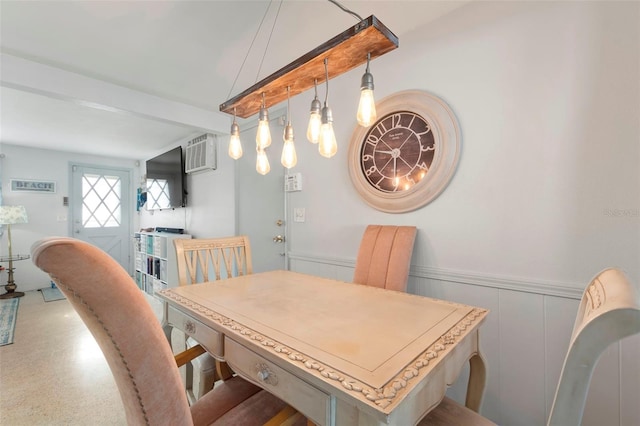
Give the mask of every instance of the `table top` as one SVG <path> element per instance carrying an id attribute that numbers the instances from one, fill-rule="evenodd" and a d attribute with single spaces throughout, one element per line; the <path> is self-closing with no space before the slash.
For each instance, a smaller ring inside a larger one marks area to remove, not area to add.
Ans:
<path id="1" fill-rule="evenodd" d="M 304 362 L 307 370 L 311 364 L 326 377 L 332 374 L 350 378 L 354 386 L 381 389 L 389 386 L 410 368 L 420 368 L 439 351 L 443 351 L 479 325 L 488 311 L 470 306 L 404 293 L 312 276 L 289 271 L 271 271 L 214 282 L 168 289 L 158 293 L 161 298 L 189 313 L 206 324 L 224 328 L 225 334 L 237 334 L 240 338 L 261 341 L 263 345 L 277 352 L 284 348 L 292 361 Z"/>

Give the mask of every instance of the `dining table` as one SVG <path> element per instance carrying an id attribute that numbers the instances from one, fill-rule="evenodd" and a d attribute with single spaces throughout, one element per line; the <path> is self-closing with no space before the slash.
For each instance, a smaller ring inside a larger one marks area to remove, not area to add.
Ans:
<path id="1" fill-rule="evenodd" d="M 412 294 L 362 285 L 285 270 L 275 270 L 162 290 L 155 294 L 164 302 L 163 327 L 169 337 L 172 329 L 179 329 L 198 342 L 216 359 L 227 363 L 235 373 L 281 398 L 317 425 L 415 425 L 442 400 L 448 387 L 456 381 L 466 363 L 470 364 L 465 405 L 475 411 L 479 410 L 486 379 L 486 370 L 479 343 L 480 326 L 488 314 L 488 309 Z"/>

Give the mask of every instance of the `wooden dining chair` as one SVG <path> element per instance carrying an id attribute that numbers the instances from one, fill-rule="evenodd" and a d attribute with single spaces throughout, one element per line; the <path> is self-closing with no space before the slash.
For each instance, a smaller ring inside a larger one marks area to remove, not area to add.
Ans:
<path id="1" fill-rule="evenodd" d="M 640 295 L 621 270 L 607 269 L 597 275 L 590 283 L 584 291 L 578 310 L 568 350 L 560 376 L 547 425 L 552 426 L 577 426 L 581 423 L 589 386 L 593 371 L 602 353 L 612 344 L 626 337 L 640 333 Z M 418 425 L 471 425 L 486 424 L 488 420 L 445 397 L 442 403 L 422 420 Z"/>
<path id="2" fill-rule="evenodd" d="M 253 272 L 251 254 L 251 248 L 248 236 L 234 236 L 230 237 L 201 239 L 173 239 L 176 252 L 179 285 L 184 286 L 250 274 Z M 228 379 L 233 373 L 226 363 L 215 360 L 210 354 L 206 353 L 199 356 L 186 365 L 186 389 L 189 400 L 193 402 L 212 389 L 217 379 Z M 186 348 L 193 347 L 199 343 L 190 337 L 185 340 Z"/>
<path id="3" fill-rule="evenodd" d="M 408 276 L 415 238 L 417 231 L 416 227 L 409 226 L 369 225 L 365 230 L 360 245 L 356 261 L 353 282 L 356 283 L 399 291 L 406 291 Z"/>
<path id="4" fill-rule="evenodd" d="M 94 336 L 106 359 L 116 382 L 124 407 L 128 425 L 166 425 L 179 426 L 223 424 L 261 425 L 291 421 L 291 416 L 300 415 L 275 396 L 238 377 L 233 377 L 222 382 L 191 406 L 189 406 L 177 365 L 189 359 L 189 355 L 175 357 L 152 308 L 127 272 L 116 261 L 103 251 L 85 242 L 69 238 L 49 238 L 37 242 L 32 246 L 31 257 L 36 266 L 48 273 Z M 199 353 L 200 349 L 191 349 L 191 353 Z M 58 393 L 65 389 L 56 389 Z"/>

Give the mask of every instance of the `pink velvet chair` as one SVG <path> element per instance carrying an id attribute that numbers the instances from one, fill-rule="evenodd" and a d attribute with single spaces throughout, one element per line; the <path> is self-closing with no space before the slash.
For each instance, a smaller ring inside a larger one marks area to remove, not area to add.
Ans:
<path id="1" fill-rule="evenodd" d="M 221 383 L 190 407 L 180 377 L 177 364 L 160 324 L 151 307 L 126 271 L 106 253 L 87 243 L 69 238 L 48 238 L 35 243 L 31 249 L 32 259 L 36 266 L 48 273 L 88 327 L 102 350 L 116 381 L 124 406 L 128 425 L 262 425 L 272 418 L 277 425 L 282 417 L 301 416 L 282 401 L 258 387 L 236 376 Z"/>
<path id="2" fill-rule="evenodd" d="M 368 225 L 362 238 L 356 262 L 353 281 L 355 283 L 400 291 L 406 291 L 408 276 L 417 228 L 412 226 Z"/>

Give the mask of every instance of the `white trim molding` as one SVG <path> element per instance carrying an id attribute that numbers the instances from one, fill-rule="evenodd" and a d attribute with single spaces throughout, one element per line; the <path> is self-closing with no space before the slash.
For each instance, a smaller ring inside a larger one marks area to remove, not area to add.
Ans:
<path id="1" fill-rule="evenodd" d="M 409 276 L 413 277 L 466 284 L 507 290 L 580 300 L 583 290 L 580 283 L 571 283 L 555 281 L 545 281 L 537 279 L 526 279 L 506 277 L 489 274 L 483 274 L 465 271 L 424 266 L 411 265 Z M 333 266 L 355 268 L 355 259 L 336 258 L 289 252 L 288 256 L 290 261 L 299 261 Z"/>

